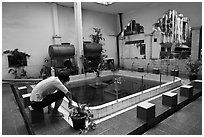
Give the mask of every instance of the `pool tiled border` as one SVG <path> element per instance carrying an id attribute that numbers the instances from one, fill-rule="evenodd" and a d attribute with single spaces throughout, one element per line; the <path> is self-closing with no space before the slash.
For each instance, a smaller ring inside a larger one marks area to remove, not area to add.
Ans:
<path id="1" fill-rule="evenodd" d="M 167 82 L 163 84 L 134 94 L 121 98 L 117 100 L 112 101 L 101 105 L 92 107 L 89 107 L 90 111 L 93 113 L 94 117 L 94 119 L 98 119 L 109 115 L 126 108 L 136 104 L 147 99 L 168 91 L 175 88 L 180 86 L 181 84 L 181 79 L 177 77 L 172 78 L 174 77 L 168 76 L 170 77 L 164 77 L 163 75 L 162 79 L 163 83 L 164 81 Z M 142 75 L 145 75 L 145 78 L 149 80 L 153 80 L 154 78 L 158 79 L 159 77 L 159 75 L 154 74 L 150 74 L 146 75 L 145 73 L 139 73 L 127 71 L 126 71 L 121 70 L 116 73 L 113 73 L 116 74 L 117 75 L 131 77 L 141 78 Z M 95 75 L 94 73 L 91 73 L 84 75 L 71 76 L 70 84 L 74 84 L 80 81 L 83 81 L 87 79 L 92 79 L 96 76 Z M 111 71 L 104 71 L 101 73 L 101 77 L 107 76 L 109 75 L 113 75 L 113 74 Z M 63 106 L 66 108 L 67 105 L 68 107 L 68 103 L 66 99 L 64 99 L 62 105 Z M 173 80 L 174 78 L 174 81 L 169 81 L 172 80 Z"/>

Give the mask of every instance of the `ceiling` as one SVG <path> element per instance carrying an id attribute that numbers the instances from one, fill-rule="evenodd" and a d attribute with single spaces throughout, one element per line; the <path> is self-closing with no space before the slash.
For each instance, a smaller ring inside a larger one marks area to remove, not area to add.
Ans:
<path id="1" fill-rule="evenodd" d="M 130 12 L 137 9 L 143 8 L 149 5 L 151 5 L 154 3 L 152 2 L 116 2 L 111 5 L 107 6 L 102 5 L 95 2 L 82 2 L 82 9 L 91 10 L 101 12 L 112 14 L 125 13 Z M 60 5 L 61 5 L 69 7 L 74 7 L 74 3 L 72 2 L 56 2 Z"/>

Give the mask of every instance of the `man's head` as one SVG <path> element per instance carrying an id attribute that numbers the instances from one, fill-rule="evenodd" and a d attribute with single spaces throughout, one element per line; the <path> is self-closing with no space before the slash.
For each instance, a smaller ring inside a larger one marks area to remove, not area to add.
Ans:
<path id="1" fill-rule="evenodd" d="M 69 74 L 65 72 L 60 72 L 62 73 L 59 73 L 58 77 L 59 79 L 63 84 L 69 81 L 70 79 Z"/>

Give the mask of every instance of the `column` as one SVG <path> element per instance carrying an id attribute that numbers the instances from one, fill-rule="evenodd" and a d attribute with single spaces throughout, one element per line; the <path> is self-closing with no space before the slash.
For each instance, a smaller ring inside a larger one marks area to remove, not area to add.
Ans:
<path id="1" fill-rule="evenodd" d="M 152 57 L 152 34 L 148 34 L 144 35 L 145 37 L 144 36 L 145 42 L 145 51 L 146 59 L 151 59 Z"/>
<path id="2" fill-rule="evenodd" d="M 200 38 L 201 31 L 201 27 L 193 27 L 192 30 L 192 37 L 191 52 L 191 59 L 193 60 L 197 60 L 199 57 L 200 55 L 199 51 L 200 52 L 201 47 L 202 43 L 201 45 L 201 36 Z"/>
<path id="3" fill-rule="evenodd" d="M 52 33 L 54 33 L 53 38 L 53 43 L 56 45 L 61 45 L 61 38 L 59 34 L 59 30 L 58 17 L 57 4 L 56 3 L 52 3 L 52 7 L 53 21 L 53 28 L 54 32 Z"/>
<path id="4" fill-rule="evenodd" d="M 75 23 L 75 38 L 76 52 L 76 56 L 78 69 L 78 73 L 81 74 L 83 69 L 83 62 L 81 58 L 82 57 L 84 53 L 83 48 L 83 43 L 82 28 L 82 17 L 81 2 L 74 2 L 74 7 Z"/>

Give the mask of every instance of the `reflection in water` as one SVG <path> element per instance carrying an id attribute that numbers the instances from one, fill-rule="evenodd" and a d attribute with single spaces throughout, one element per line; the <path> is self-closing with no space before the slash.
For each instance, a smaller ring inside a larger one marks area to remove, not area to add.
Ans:
<path id="1" fill-rule="evenodd" d="M 141 91 L 141 79 L 127 77 L 109 76 L 101 79 L 104 84 L 102 84 L 104 85 L 99 87 L 97 86 L 92 86 L 95 85 L 95 80 L 89 81 L 80 82 L 77 87 L 73 87 L 71 88 L 72 96 L 73 100 L 78 102 L 81 103 L 90 104 L 90 106 L 96 106 L 115 100 L 138 92 Z M 159 82 L 156 81 L 144 80 L 143 83 L 144 84 L 146 89 L 159 85 Z"/>

